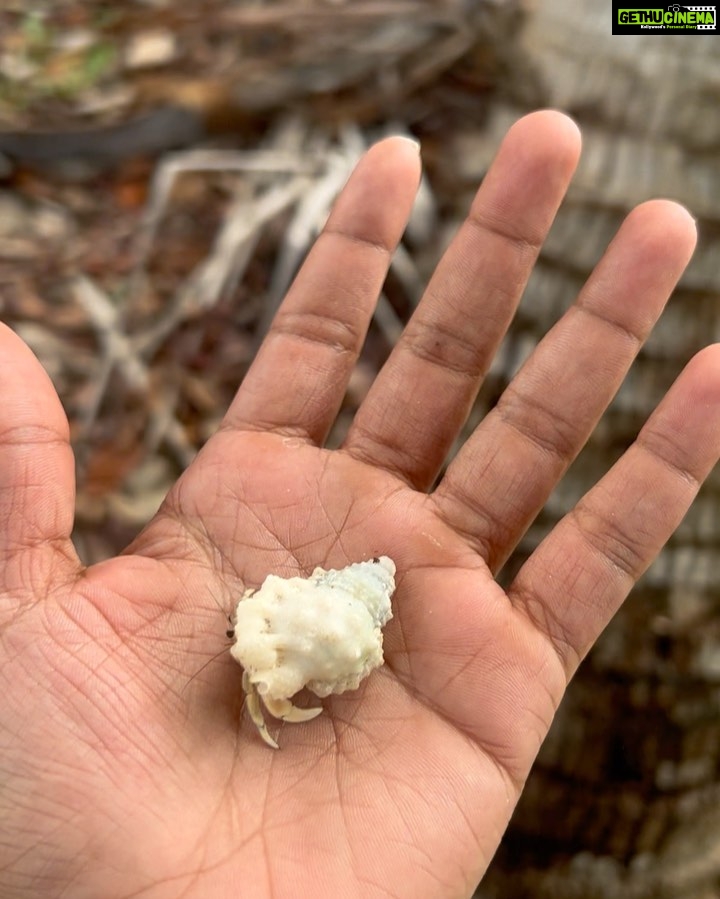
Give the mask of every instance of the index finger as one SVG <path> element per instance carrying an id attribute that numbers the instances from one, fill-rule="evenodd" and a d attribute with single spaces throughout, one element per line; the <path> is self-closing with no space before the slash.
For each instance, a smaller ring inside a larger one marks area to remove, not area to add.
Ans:
<path id="1" fill-rule="evenodd" d="M 401 138 L 390 138 L 375 145 L 363 156 L 337 201 L 327 223 L 291 287 L 224 421 L 224 427 L 274 431 L 322 443 L 339 409 L 349 377 L 359 353 L 394 250 L 408 221 L 418 183 L 420 167 L 417 143 Z"/>

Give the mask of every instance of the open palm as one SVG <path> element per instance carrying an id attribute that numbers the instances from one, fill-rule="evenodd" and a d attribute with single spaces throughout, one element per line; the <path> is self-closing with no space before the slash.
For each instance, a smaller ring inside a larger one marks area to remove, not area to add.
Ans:
<path id="1" fill-rule="evenodd" d="M 538 113 L 521 120 L 507 136 L 465 223 L 440 264 L 415 315 L 366 399 L 341 451 L 322 449 L 359 351 L 392 251 L 407 220 L 418 176 L 418 155 L 411 143 L 393 138 L 374 147 L 360 163 L 290 292 L 221 429 L 174 488 L 159 513 L 123 556 L 84 570 L 72 549 L 73 467 L 64 415 L 49 381 L 28 349 L 6 328 L 0 335 L 0 499 L 3 597 L 0 606 L 0 892 L 3 896 L 84 899 L 208 897 L 469 897 L 496 848 L 569 677 L 597 635 L 678 523 L 720 451 L 720 353 L 708 348 L 691 362 L 629 451 L 534 553 L 505 594 L 493 578 L 608 405 L 692 252 L 695 232 L 689 215 L 671 203 L 656 200 L 633 211 L 572 308 L 542 342 L 501 400 L 452 461 L 438 486 L 429 493 L 512 315 L 576 162 L 580 144 L 575 126 L 558 113 Z M 268 573 L 307 574 L 314 566 L 337 567 L 384 553 L 397 562 L 398 586 L 385 639 L 386 663 L 354 692 L 330 698 L 312 723 L 281 725 L 279 753 L 267 748 L 242 712 L 241 671 L 227 655 L 203 667 L 227 642 L 221 607 L 231 610 L 243 588 L 260 584 Z"/>

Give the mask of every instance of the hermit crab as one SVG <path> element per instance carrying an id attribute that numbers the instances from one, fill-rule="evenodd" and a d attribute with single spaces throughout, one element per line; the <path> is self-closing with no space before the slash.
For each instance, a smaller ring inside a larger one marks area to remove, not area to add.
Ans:
<path id="1" fill-rule="evenodd" d="M 337 569 L 316 568 L 308 578 L 269 575 L 258 590 L 247 590 L 238 603 L 234 618 L 234 643 L 230 652 L 243 668 L 243 683 L 248 711 L 263 740 L 275 749 L 279 746 L 267 731 L 262 706 L 274 717 L 290 722 L 308 721 L 323 712 L 321 707 L 302 709 L 293 705 L 291 697 L 305 687 L 319 698 L 357 688 L 362 680 L 384 661 L 382 628 L 391 617 L 391 597 L 395 588 L 395 565 L 389 557 L 383 556 Z"/>

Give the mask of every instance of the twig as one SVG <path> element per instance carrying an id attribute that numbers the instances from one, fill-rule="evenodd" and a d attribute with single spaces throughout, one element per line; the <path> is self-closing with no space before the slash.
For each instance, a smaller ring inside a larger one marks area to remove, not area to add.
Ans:
<path id="1" fill-rule="evenodd" d="M 232 203 L 225 216 L 225 220 L 209 257 L 197 266 L 176 294 L 168 310 L 154 326 L 138 337 L 138 345 L 144 353 L 152 351 L 181 322 L 214 305 L 230 277 L 242 277 L 241 267 L 247 264 L 250 254 L 242 250 L 256 240 L 263 225 L 296 202 L 306 189 L 308 184 L 307 177 L 299 176 L 281 185 L 274 186 L 251 203 L 244 196 Z"/>
<path id="2" fill-rule="evenodd" d="M 174 183 L 181 174 L 191 172 L 239 172 L 259 174 L 283 174 L 310 175 L 316 170 L 316 166 L 303 159 L 298 159 L 297 155 L 274 150 L 252 151 L 220 150 L 197 149 L 168 155 L 159 164 L 152 178 L 149 201 L 139 231 L 135 252 L 136 262 L 136 272 L 145 268 L 160 222 L 166 210 Z"/>
<path id="3" fill-rule="evenodd" d="M 149 395 L 150 378 L 147 366 L 138 351 L 137 342 L 122 332 L 119 327 L 119 315 L 109 298 L 85 275 L 77 275 L 71 283 L 71 290 L 75 298 L 85 311 L 98 336 L 103 352 L 99 382 L 93 401 L 84 417 L 83 430 L 87 433 L 92 426 L 99 410 L 111 372 L 117 366 L 125 380 L 134 390 L 149 397 L 148 406 L 152 408 L 152 399 Z M 180 464 L 185 468 L 195 455 L 195 450 L 190 444 L 182 426 L 177 420 L 173 404 L 165 407 L 160 416 L 155 418 L 150 433 L 155 442 L 163 440 L 172 451 Z"/>

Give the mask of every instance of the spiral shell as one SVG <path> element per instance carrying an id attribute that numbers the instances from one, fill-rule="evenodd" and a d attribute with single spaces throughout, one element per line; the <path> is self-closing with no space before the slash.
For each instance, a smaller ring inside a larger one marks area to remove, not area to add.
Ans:
<path id="1" fill-rule="evenodd" d="M 395 565 L 390 558 L 383 556 L 365 562 L 353 563 L 339 570 L 316 568 L 308 578 L 269 575 L 258 590 L 247 592 L 240 600 L 235 613 L 234 642 L 230 652 L 244 669 L 243 685 L 247 695 L 248 710 L 266 742 L 278 746 L 266 731 L 260 700 L 273 716 L 289 721 L 307 721 L 321 712 L 322 708 L 298 709 L 288 700 L 305 687 L 319 697 L 356 689 L 364 678 L 384 661 L 382 628 L 392 616 L 391 597 L 395 588 Z"/>

